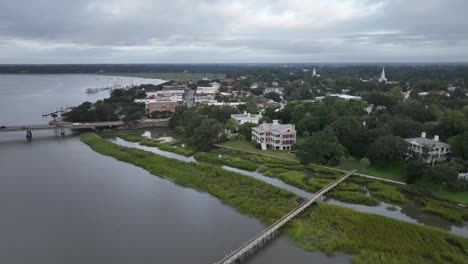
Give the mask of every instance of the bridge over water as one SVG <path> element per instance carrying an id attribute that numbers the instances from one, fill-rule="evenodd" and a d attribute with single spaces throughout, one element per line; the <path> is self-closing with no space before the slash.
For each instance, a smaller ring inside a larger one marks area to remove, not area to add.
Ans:
<path id="1" fill-rule="evenodd" d="M 125 126 L 124 122 L 120 121 L 114 121 L 110 122 L 100 122 L 80 123 L 58 122 L 51 122 L 50 124 L 34 125 L 7 126 L 0 127 L 0 132 L 7 132 L 26 131 L 26 137 L 31 140 L 32 137 L 32 131 L 37 130 L 60 130 L 60 132 L 63 136 L 65 133 L 65 129 L 93 129 L 105 127 L 114 127 Z"/>
<path id="2" fill-rule="evenodd" d="M 329 184 L 313 195 L 293 210 L 274 223 L 266 229 L 256 236 L 247 242 L 237 249 L 232 252 L 217 263 L 222 264 L 239 263 L 244 260 L 249 256 L 254 254 L 260 247 L 268 242 L 275 237 L 275 236 L 283 226 L 296 216 L 301 213 L 315 202 L 318 200 L 322 199 L 323 195 L 334 188 L 339 184 L 345 180 L 355 172 L 354 170 L 344 174 L 333 182 Z"/>
<path id="3" fill-rule="evenodd" d="M 88 128 L 109 127 L 114 127 L 123 126 L 125 122 L 119 121 L 114 121 L 110 122 L 102 122 L 80 123 L 76 123 L 60 122 L 48 124 L 36 125 L 30 125 L 8 126 L 0 128 L 0 132 L 24 131 L 43 130 L 66 129 L 84 129 Z"/>

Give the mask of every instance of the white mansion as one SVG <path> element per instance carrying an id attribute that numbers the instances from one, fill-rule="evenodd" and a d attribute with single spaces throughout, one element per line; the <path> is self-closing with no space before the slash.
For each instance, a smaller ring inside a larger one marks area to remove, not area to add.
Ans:
<path id="1" fill-rule="evenodd" d="M 407 155 L 410 156 L 416 155 L 421 156 L 426 153 L 427 157 L 423 157 L 427 163 L 431 163 L 448 160 L 448 156 L 451 151 L 451 147 L 449 144 L 439 141 L 439 136 L 435 135 L 433 139 L 426 138 L 426 133 L 422 131 L 421 137 L 404 139 L 408 144 L 408 150 Z"/>

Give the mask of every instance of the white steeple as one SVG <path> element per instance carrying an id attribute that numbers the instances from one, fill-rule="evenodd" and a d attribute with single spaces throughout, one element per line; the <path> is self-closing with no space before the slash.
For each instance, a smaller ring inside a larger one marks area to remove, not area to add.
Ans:
<path id="1" fill-rule="evenodd" d="M 382 70 L 381 77 L 379 78 L 379 82 L 387 82 L 387 80 L 385 76 L 385 73 L 384 66 Z"/>
<path id="2" fill-rule="evenodd" d="M 316 75 L 316 70 L 314 66 L 312 76 L 316 76 L 317 74 Z"/>

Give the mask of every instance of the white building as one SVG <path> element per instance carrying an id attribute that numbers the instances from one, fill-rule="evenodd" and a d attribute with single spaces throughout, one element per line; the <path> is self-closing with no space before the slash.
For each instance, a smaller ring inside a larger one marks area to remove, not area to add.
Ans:
<path id="1" fill-rule="evenodd" d="M 362 98 L 363 97 L 357 96 L 348 95 L 344 94 L 330 94 L 326 96 L 329 97 L 336 97 L 347 100 L 361 100 Z M 320 101 L 321 101 L 326 97 L 324 96 L 318 96 L 320 97 L 315 97 L 315 101 L 319 102 Z"/>
<path id="2" fill-rule="evenodd" d="M 195 96 L 195 103 L 202 104 L 209 104 L 216 103 L 215 96 L 212 94 L 201 94 L 197 93 Z"/>
<path id="3" fill-rule="evenodd" d="M 261 144 L 262 149 L 265 150 L 268 146 L 275 150 L 290 150 L 296 142 L 296 131 L 294 125 L 290 124 L 279 124 L 277 120 L 273 120 L 273 123 L 267 123 L 259 125 L 258 127 L 252 128 L 252 141 Z"/>
<path id="4" fill-rule="evenodd" d="M 316 68 L 314 67 L 313 69 L 312 76 L 316 77 L 320 77 L 320 75 L 316 73 Z"/>
<path id="5" fill-rule="evenodd" d="M 197 94 L 209 94 L 214 95 L 218 93 L 219 91 L 219 86 L 210 86 L 206 87 L 197 87 Z"/>
<path id="6" fill-rule="evenodd" d="M 458 176 L 459 179 L 464 179 L 462 180 L 468 181 L 468 172 L 464 172 L 466 173 L 459 173 Z"/>
<path id="7" fill-rule="evenodd" d="M 282 95 L 284 90 L 284 88 L 282 87 L 267 87 L 269 88 L 265 88 L 265 91 L 264 89 L 263 95 L 265 95 L 269 93 L 278 93 L 276 94 Z"/>
<path id="8" fill-rule="evenodd" d="M 439 141 L 439 136 L 435 135 L 433 139 L 426 138 L 426 133 L 422 131 L 421 137 L 415 138 L 409 138 L 404 140 L 409 143 L 407 155 L 410 156 L 416 155 L 421 156 L 425 159 L 426 162 L 431 163 L 443 161 L 447 160 L 449 155 L 451 152 L 451 147 L 449 144 Z M 425 154 L 428 157 L 424 157 Z"/>
<path id="9" fill-rule="evenodd" d="M 387 80 L 387 79 L 385 75 L 385 71 L 383 67 L 382 72 L 380 78 L 377 80 L 380 82 L 385 82 L 386 84 Z"/>
<path id="10" fill-rule="evenodd" d="M 231 117 L 232 118 L 236 120 L 240 125 L 247 123 L 251 123 L 258 124 L 262 117 L 262 115 L 260 114 L 255 114 L 247 113 L 246 111 L 242 114 L 232 114 Z"/>

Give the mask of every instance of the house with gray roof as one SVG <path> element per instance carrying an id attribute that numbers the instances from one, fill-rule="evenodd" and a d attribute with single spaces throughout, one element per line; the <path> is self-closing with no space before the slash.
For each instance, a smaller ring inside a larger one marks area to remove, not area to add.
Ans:
<path id="1" fill-rule="evenodd" d="M 255 114 L 247 113 L 246 111 L 242 114 L 232 114 L 231 117 L 232 118 L 236 120 L 240 125 L 247 123 L 251 123 L 258 124 L 262 117 L 262 115 L 260 114 Z"/>
<path id="2" fill-rule="evenodd" d="M 263 150 L 269 147 L 275 150 L 291 150 L 292 145 L 296 143 L 296 133 L 295 126 L 291 124 L 279 124 L 277 120 L 273 120 L 273 123 L 268 123 L 260 124 L 258 127 L 252 128 L 252 141 L 261 144 Z"/>
<path id="3" fill-rule="evenodd" d="M 422 157 L 426 162 L 431 163 L 445 161 L 448 159 L 451 152 L 451 147 L 449 144 L 439 141 L 439 136 L 435 135 L 433 139 L 426 138 L 426 133 L 422 131 L 421 137 L 413 138 L 408 138 L 404 140 L 408 143 L 408 150 L 407 155 L 410 156 L 417 155 Z"/>

